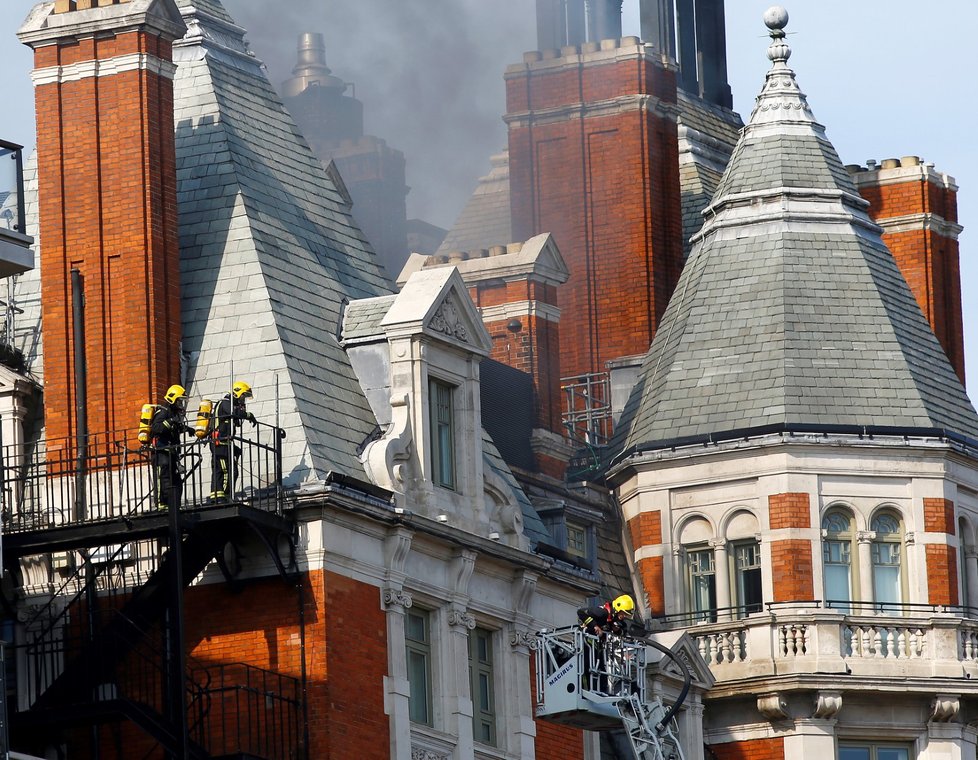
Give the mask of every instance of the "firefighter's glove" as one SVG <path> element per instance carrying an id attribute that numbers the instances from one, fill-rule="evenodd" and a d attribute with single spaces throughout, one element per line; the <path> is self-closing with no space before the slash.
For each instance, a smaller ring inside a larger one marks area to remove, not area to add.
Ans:
<path id="1" fill-rule="evenodd" d="M 251 423 L 253 427 L 257 425 L 257 421 L 254 414 L 252 412 L 248 412 L 246 416 L 246 419 Z"/>

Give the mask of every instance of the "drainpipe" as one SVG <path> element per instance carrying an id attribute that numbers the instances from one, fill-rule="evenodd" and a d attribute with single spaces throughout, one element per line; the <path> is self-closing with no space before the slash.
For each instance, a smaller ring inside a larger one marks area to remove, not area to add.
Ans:
<path id="1" fill-rule="evenodd" d="M 74 370 L 76 459 L 75 488 L 75 519 L 83 522 L 87 517 L 86 490 L 87 449 L 88 437 L 87 414 L 87 389 L 86 382 L 87 372 L 85 346 L 84 317 L 84 289 L 83 278 L 78 268 L 71 268 L 71 276 Z"/>

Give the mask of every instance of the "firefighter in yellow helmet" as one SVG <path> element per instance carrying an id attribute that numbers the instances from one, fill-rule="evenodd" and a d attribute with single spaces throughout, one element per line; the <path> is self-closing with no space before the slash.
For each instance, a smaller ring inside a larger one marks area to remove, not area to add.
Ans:
<path id="1" fill-rule="evenodd" d="M 241 447 L 234 443 L 233 438 L 244 420 L 250 421 L 253 426 L 257 424 L 255 417 L 246 407 L 247 400 L 253 396 L 251 385 L 242 381 L 236 381 L 218 404 L 214 412 L 214 424 L 211 432 L 210 445 L 212 456 L 212 490 L 210 496 L 212 502 L 228 501 L 231 495 L 238 472 L 238 463 L 241 453 Z"/>
<path id="2" fill-rule="evenodd" d="M 612 601 L 603 605 L 578 609 L 578 615 L 581 626 L 587 633 L 598 636 L 602 636 L 607 633 L 624 634 L 626 621 L 631 619 L 634 615 L 635 605 L 634 599 L 629 595 L 625 594 L 617 597 Z"/>
<path id="3" fill-rule="evenodd" d="M 167 389 L 162 401 L 154 411 L 150 425 L 151 447 L 151 459 L 154 470 L 156 489 L 156 504 L 158 509 L 179 508 L 182 491 L 182 480 L 180 474 L 180 435 L 185 432 L 192 433 L 192 429 L 186 423 L 185 417 L 187 401 L 186 390 L 181 386 L 175 383 Z"/>

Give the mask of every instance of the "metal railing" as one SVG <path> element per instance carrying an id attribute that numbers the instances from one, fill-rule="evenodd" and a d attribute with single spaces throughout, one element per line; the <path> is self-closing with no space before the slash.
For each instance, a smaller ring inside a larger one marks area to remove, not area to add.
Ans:
<path id="1" fill-rule="evenodd" d="M 50 439 L 1 447 L 0 454 L 0 501 L 4 532 L 13 533 L 128 518 L 156 510 L 161 488 L 154 463 L 157 451 L 175 455 L 180 485 L 177 502 L 181 510 L 198 509 L 216 503 L 209 498 L 212 490 L 212 451 L 208 441 L 193 439 L 175 446 L 157 448 L 131 445 L 132 431 L 89 434 L 83 438 Z M 238 431 L 230 443 L 234 452 L 234 491 L 225 499 L 281 514 L 283 507 L 282 472 L 282 444 L 284 430 L 259 422 L 247 431 Z"/>
<path id="2" fill-rule="evenodd" d="M 23 149 L 20 145 L 0 140 L 0 229 L 26 236 L 26 216 L 23 187 Z"/>
<path id="3" fill-rule="evenodd" d="M 242 663 L 230 663 L 206 666 L 210 711 L 201 724 L 199 743 L 216 756 L 240 755 L 289 760 L 302 757 L 300 737 L 301 685 L 299 679 Z"/>
<path id="4" fill-rule="evenodd" d="M 564 410 L 562 416 L 562 422 L 572 440 L 598 446 L 606 445 L 609 441 L 612 433 L 612 423 L 610 382 L 608 373 L 594 373 L 563 378 L 561 380 L 561 389 L 564 396 Z"/>

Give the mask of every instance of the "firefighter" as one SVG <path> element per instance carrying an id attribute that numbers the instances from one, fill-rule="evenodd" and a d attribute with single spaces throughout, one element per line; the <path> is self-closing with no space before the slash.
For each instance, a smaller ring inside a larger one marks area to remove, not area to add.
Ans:
<path id="1" fill-rule="evenodd" d="M 182 489 L 179 446 L 181 433 L 193 431 L 186 423 L 185 418 L 187 399 L 185 390 L 182 386 L 175 384 L 169 387 L 164 395 L 163 400 L 154 411 L 150 425 L 151 447 L 151 459 L 154 469 L 157 491 L 156 508 L 163 510 L 172 507 L 179 509 Z"/>
<path id="2" fill-rule="evenodd" d="M 241 447 L 233 443 L 234 434 L 240 427 L 244 420 L 250 421 L 253 426 L 257 424 L 254 414 L 246 410 L 246 400 L 253 397 L 251 386 L 244 381 L 237 381 L 233 385 L 230 393 L 226 394 L 217 405 L 214 414 L 214 423 L 210 439 L 210 447 L 212 454 L 212 490 L 210 496 L 210 502 L 227 501 L 232 492 L 238 472 L 238 461 L 241 455 Z"/>
<path id="3" fill-rule="evenodd" d="M 603 639 L 607 633 L 622 635 L 625 631 L 626 621 L 631 620 L 634 614 L 635 604 L 634 599 L 629 595 L 625 594 L 617 597 L 612 601 L 599 606 L 578 609 L 578 616 L 581 627 L 588 633 Z"/>
<path id="4" fill-rule="evenodd" d="M 579 608 L 577 613 L 580 625 L 584 632 L 594 638 L 585 637 L 587 645 L 584 654 L 583 688 L 590 690 L 595 688 L 602 693 L 607 693 L 609 686 L 607 675 L 607 660 L 605 643 L 609 633 L 618 636 L 624 634 L 626 623 L 634 616 L 635 602 L 630 595 L 625 594 L 617 597 L 612 601 L 599 606 Z M 592 678 L 592 671 L 598 675 L 596 681 Z"/>

